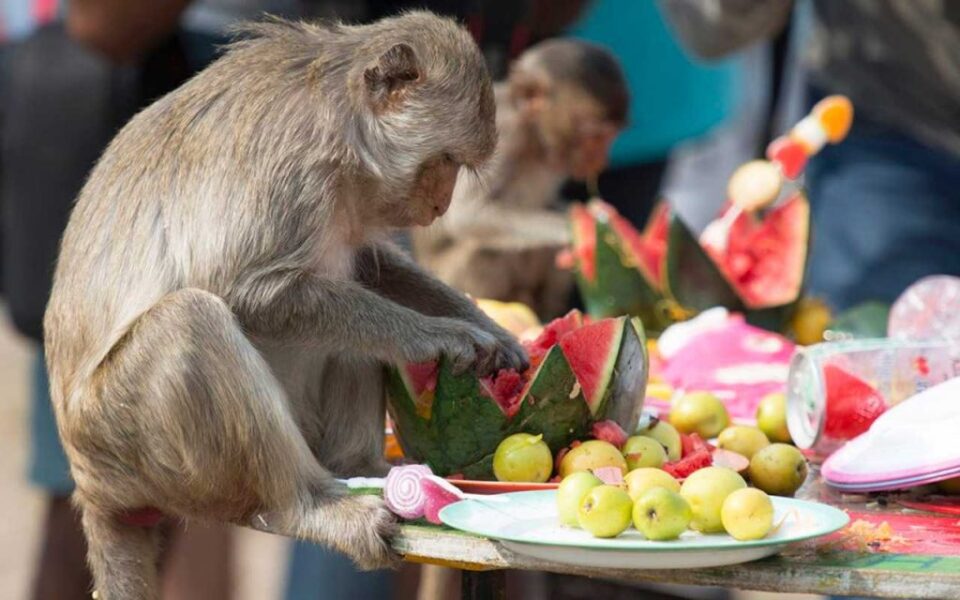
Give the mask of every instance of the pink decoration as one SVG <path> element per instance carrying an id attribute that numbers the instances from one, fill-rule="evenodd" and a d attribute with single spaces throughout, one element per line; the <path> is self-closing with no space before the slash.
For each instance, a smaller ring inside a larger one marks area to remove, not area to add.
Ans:
<path id="1" fill-rule="evenodd" d="M 784 391 L 790 361 L 795 348 L 794 344 L 782 336 L 754 327 L 746 323 L 742 315 L 734 314 L 706 327 L 690 328 L 691 322 L 685 323 L 691 331 L 679 343 L 675 343 L 669 356 L 664 358 L 661 377 L 679 391 L 711 391 L 725 403 L 732 418 L 742 421 L 753 421 L 760 398 L 770 393 Z"/>

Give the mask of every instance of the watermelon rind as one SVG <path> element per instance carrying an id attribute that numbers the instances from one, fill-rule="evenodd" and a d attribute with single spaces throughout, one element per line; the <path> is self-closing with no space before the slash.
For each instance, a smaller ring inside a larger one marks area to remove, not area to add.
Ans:
<path id="1" fill-rule="evenodd" d="M 583 276 L 578 268 L 577 283 L 587 311 L 590 316 L 597 319 L 614 317 L 627 314 L 640 316 L 648 327 L 661 332 L 670 322 L 662 308 L 663 297 L 658 290 L 659 284 L 646 279 L 619 237 L 607 221 L 596 219 L 595 266 L 594 280 L 590 280 Z"/>
<path id="2" fill-rule="evenodd" d="M 639 318 L 635 317 L 628 320 L 630 325 L 625 328 L 609 388 L 605 406 L 599 408 L 607 419 L 615 421 L 626 431 L 631 432 L 635 430 L 643 407 L 649 371 L 649 359 L 647 350 L 646 337 L 643 325 Z"/>
<path id="3" fill-rule="evenodd" d="M 665 271 L 665 284 L 668 295 L 675 299 L 683 308 L 698 313 L 716 306 L 724 306 L 733 311 L 742 312 L 745 307 L 733 287 L 703 248 L 697 238 L 678 215 L 673 215 L 670 223 Z"/>

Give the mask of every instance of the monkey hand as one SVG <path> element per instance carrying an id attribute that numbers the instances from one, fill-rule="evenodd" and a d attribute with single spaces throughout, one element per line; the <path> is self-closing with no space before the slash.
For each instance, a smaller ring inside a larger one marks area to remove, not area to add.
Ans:
<path id="1" fill-rule="evenodd" d="M 471 370 L 481 377 L 492 374 L 503 368 L 519 368 L 523 366 L 525 357 L 520 348 L 519 354 L 503 344 L 497 336 L 468 321 L 445 317 L 433 317 L 428 320 L 426 328 L 406 342 L 403 359 L 409 362 L 423 362 L 446 356 L 451 362 L 455 373 L 459 374 Z"/>
<path id="2" fill-rule="evenodd" d="M 480 312 L 477 324 L 485 331 L 491 334 L 497 339 L 499 346 L 497 350 L 500 355 L 497 370 L 504 368 L 513 369 L 522 373 L 529 368 L 529 359 L 526 351 L 514 335 L 499 325 L 485 314 Z"/>

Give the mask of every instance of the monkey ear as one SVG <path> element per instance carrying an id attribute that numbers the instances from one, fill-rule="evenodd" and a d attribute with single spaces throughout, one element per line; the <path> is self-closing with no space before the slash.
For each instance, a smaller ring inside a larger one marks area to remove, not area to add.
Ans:
<path id="1" fill-rule="evenodd" d="M 372 104 L 378 110 L 386 108 L 400 99 L 405 91 L 418 81 L 421 76 L 421 71 L 414 49 L 404 43 L 399 43 L 393 46 L 378 58 L 377 63 L 364 71 L 364 82 Z"/>

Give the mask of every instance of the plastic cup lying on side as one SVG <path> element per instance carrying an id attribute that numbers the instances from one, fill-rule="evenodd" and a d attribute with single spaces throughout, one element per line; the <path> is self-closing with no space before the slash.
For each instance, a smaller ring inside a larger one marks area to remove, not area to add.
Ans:
<path id="1" fill-rule="evenodd" d="M 793 441 L 799 448 L 812 451 L 815 459 L 823 459 L 849 440 L 863 433 L 887 408 L 936 384 L 960 375 L 960 343 L 943 340 L 908 340 L 884 338 L 880 339 L 861 339 L 824 343 L 798 349 L 791 362 L 787 384 L 787 423 Z"/>

